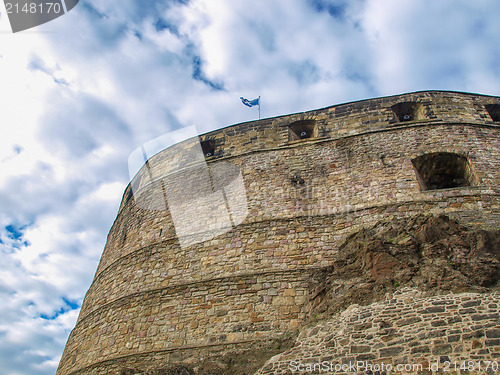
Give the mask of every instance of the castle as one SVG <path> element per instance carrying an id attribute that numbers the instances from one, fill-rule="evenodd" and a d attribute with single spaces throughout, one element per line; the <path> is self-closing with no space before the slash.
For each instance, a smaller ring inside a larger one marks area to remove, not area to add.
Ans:
<path id="1" fill-rule="evenodd" d="M 500 212 L 500 97 L 441 91 L 424 91 L 337 105 L 321 109 L 234 125 L 186 140 L 151 156 L 127 187 L 93 281 L 85 297 L 76 326 L 71 332 L 56 375 L 97 374 L 223 374 L 285 374 L 307 369 L 302 361 L 392 360 L 392 364 L 435 358 L 442 363 L 455 360 L 499 360 L 500 346 L 498 276 Z M 429 234 L 438 227 L 447 241 L 445 246 Z M 472 271 L 457 256 L 460 247 L 464 259 L 478 263 Z M 383 249 L 397 247 L 414 251 L 414 258 L 406 260 L 404 251 Z M 420 225 L 418 233 L 397 231 L 400 223 L 408 228 Z M 378 248 L 368 253 L 372 237 L 380 238 Z M 435 272 L 414 271 L 425 263 Z M 441 289 L 442 280 L 449 280 L 448 292 Z M 432 285 L 431 279 L 437 282 L 420 293 L 417 286 Z M 330 316 L 321 315 L 337 304 Z M 465 229 L 476 233 L 460 237 Z M 418 289 L 404 289 L 405 283 Z M 439 277 L 439 269 L 449 272 Z M 425 276 L 426 283 L 415 281 Z M 382 297 L 389 290 L 392 297 Z"/>

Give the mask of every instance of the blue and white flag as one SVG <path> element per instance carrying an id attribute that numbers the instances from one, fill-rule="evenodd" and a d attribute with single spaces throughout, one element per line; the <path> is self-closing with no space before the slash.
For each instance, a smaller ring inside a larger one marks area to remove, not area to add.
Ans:
<path id="1" fill-rule="evenodd" d="M 259 98 L 251 100 L 246 99 L 242 97 L 240 97 L 241 100 L 243 104 L 249 107 L 254 107 L 252 106 L 260 105 Z"/>

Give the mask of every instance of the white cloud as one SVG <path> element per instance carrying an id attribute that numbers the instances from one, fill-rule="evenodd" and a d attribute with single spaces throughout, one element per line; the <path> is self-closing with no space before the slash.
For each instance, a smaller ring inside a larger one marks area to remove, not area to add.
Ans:
<path id="1" fill-rule="evenodd" d="M 369 0 L 363 14 L 361 23 L 372 44 L 374 69 L 377 80 L 377 86 L 382 94 L 428 89 L 443 89 L 469 91 L 494 94 L 496 90 L 492 90 L 485 80 L 473 78 L 484 73 L 496 81 L 498 76 L 489 63 L 499 51 L 498 43 L 492 41 L 498 39 L 498 23 L 494 22 L 491 16 L 499 10 L 500 4 L 490 1 L 467 2 L 463 1 L 417 2 L 404 2 L 392 0 L 383 1 Z"/>

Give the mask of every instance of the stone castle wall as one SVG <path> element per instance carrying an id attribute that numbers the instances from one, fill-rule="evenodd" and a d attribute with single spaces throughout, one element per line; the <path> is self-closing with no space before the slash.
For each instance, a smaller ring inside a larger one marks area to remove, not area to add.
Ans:
<path id="1" fill-rule="evenodd" d="M 160 209 L 164 190 L 182 192 L 183 186 L 172 176 L 184 173 L 194 181 L 183 179 L 182 183 L 196 184 L 189 162 L 179 169 L 180 157 L 193 145 L 187 141 L 155 155 L 133 180 L 126 191 L 93 282 L 85 298 L 78 321 L 68 341 L 57 374 L 104 373 L 110 369 L 147 363 L 150 368 L 160 363 L 192 361 L 201 354 L 247 347 L 278 338 L 297 330 L 306 319 L 306 306 L 314 271 L 330 266 L 338 254 L 340 244 L 353 232 L 387 218 L 403 218 L 424 212 L 445 213 L 465 224 L 497 229 L 500 218 L 500 125 L 485 106 L 500 103 L 500 98 L 449 92 L 421 92 L 340 105 L 318 110 L 236 125 L 202 135 L 201 140 L 211 142 L 215 154 L 206 159 L 212 184 L 222 179 L 226 171 L 237 171 L 244 182 L 247 215 L 242 223 L 216 237 L 184 247 L 178 243 L 171 212 Z M 466 156 L 474 177 L 470 186 L 426 191 L 412 161 L 422 155 L 443 152 Z M 296 140 L 291 134 L 289 124 L 315 120 L 314 137 Z M 415 117 L 408 121 L 399 120 L 397 107 L 401 103 L 416 103 Z"/>
<path id="2" fill-rule="evenodd" d="M 498 373 L 500 362 L 499 293 L 493 293 L 485 295 L 472 293 L 452 294 L 424 298 L 416 291 L 406 290 L 389 297 L 384 301 L 365 306 L 354 305 L 335 318 L 303 330 L 297 340 L 295 347 L 272 358 L 256 375 L 282 375 L 294 373 L 323 373 L 334 374 L 380 372 L 395 374 L 422 374 L 441 373 L 465 374 L 472 373 Z"/>

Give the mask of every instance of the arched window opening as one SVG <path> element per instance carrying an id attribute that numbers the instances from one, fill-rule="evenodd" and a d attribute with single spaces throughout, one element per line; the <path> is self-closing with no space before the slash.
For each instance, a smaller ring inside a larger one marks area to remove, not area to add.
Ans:
<path id="1" fill-rule="evenodd" d="M 293 123 L 289 125 L 289 141 L 291 141 L 310 138 L 314 138 L 318 136 L 318 132 L 316 122 L 315 120 L 301 120 Z"/>
<path id="2" fill-rule="evenodd" d="M 397 118 L 398 122 L 405 122 L 419 120 L 425 118 L 422 104 L 415 102 L 403 102 L 393 105 L 391 108 Z"/>
<path id="3" fill-rule="evenodd" d="M 470 164 L 466 156 L 453 153 L 441 152 L 437 153 L 426 154 L 418 157 L 412 160 L 413 165 L 415 168 L 419 182 L 423 190 L 429 190 L 453 188 L 467 186 L 475 186 L 477 182 Z"/>

